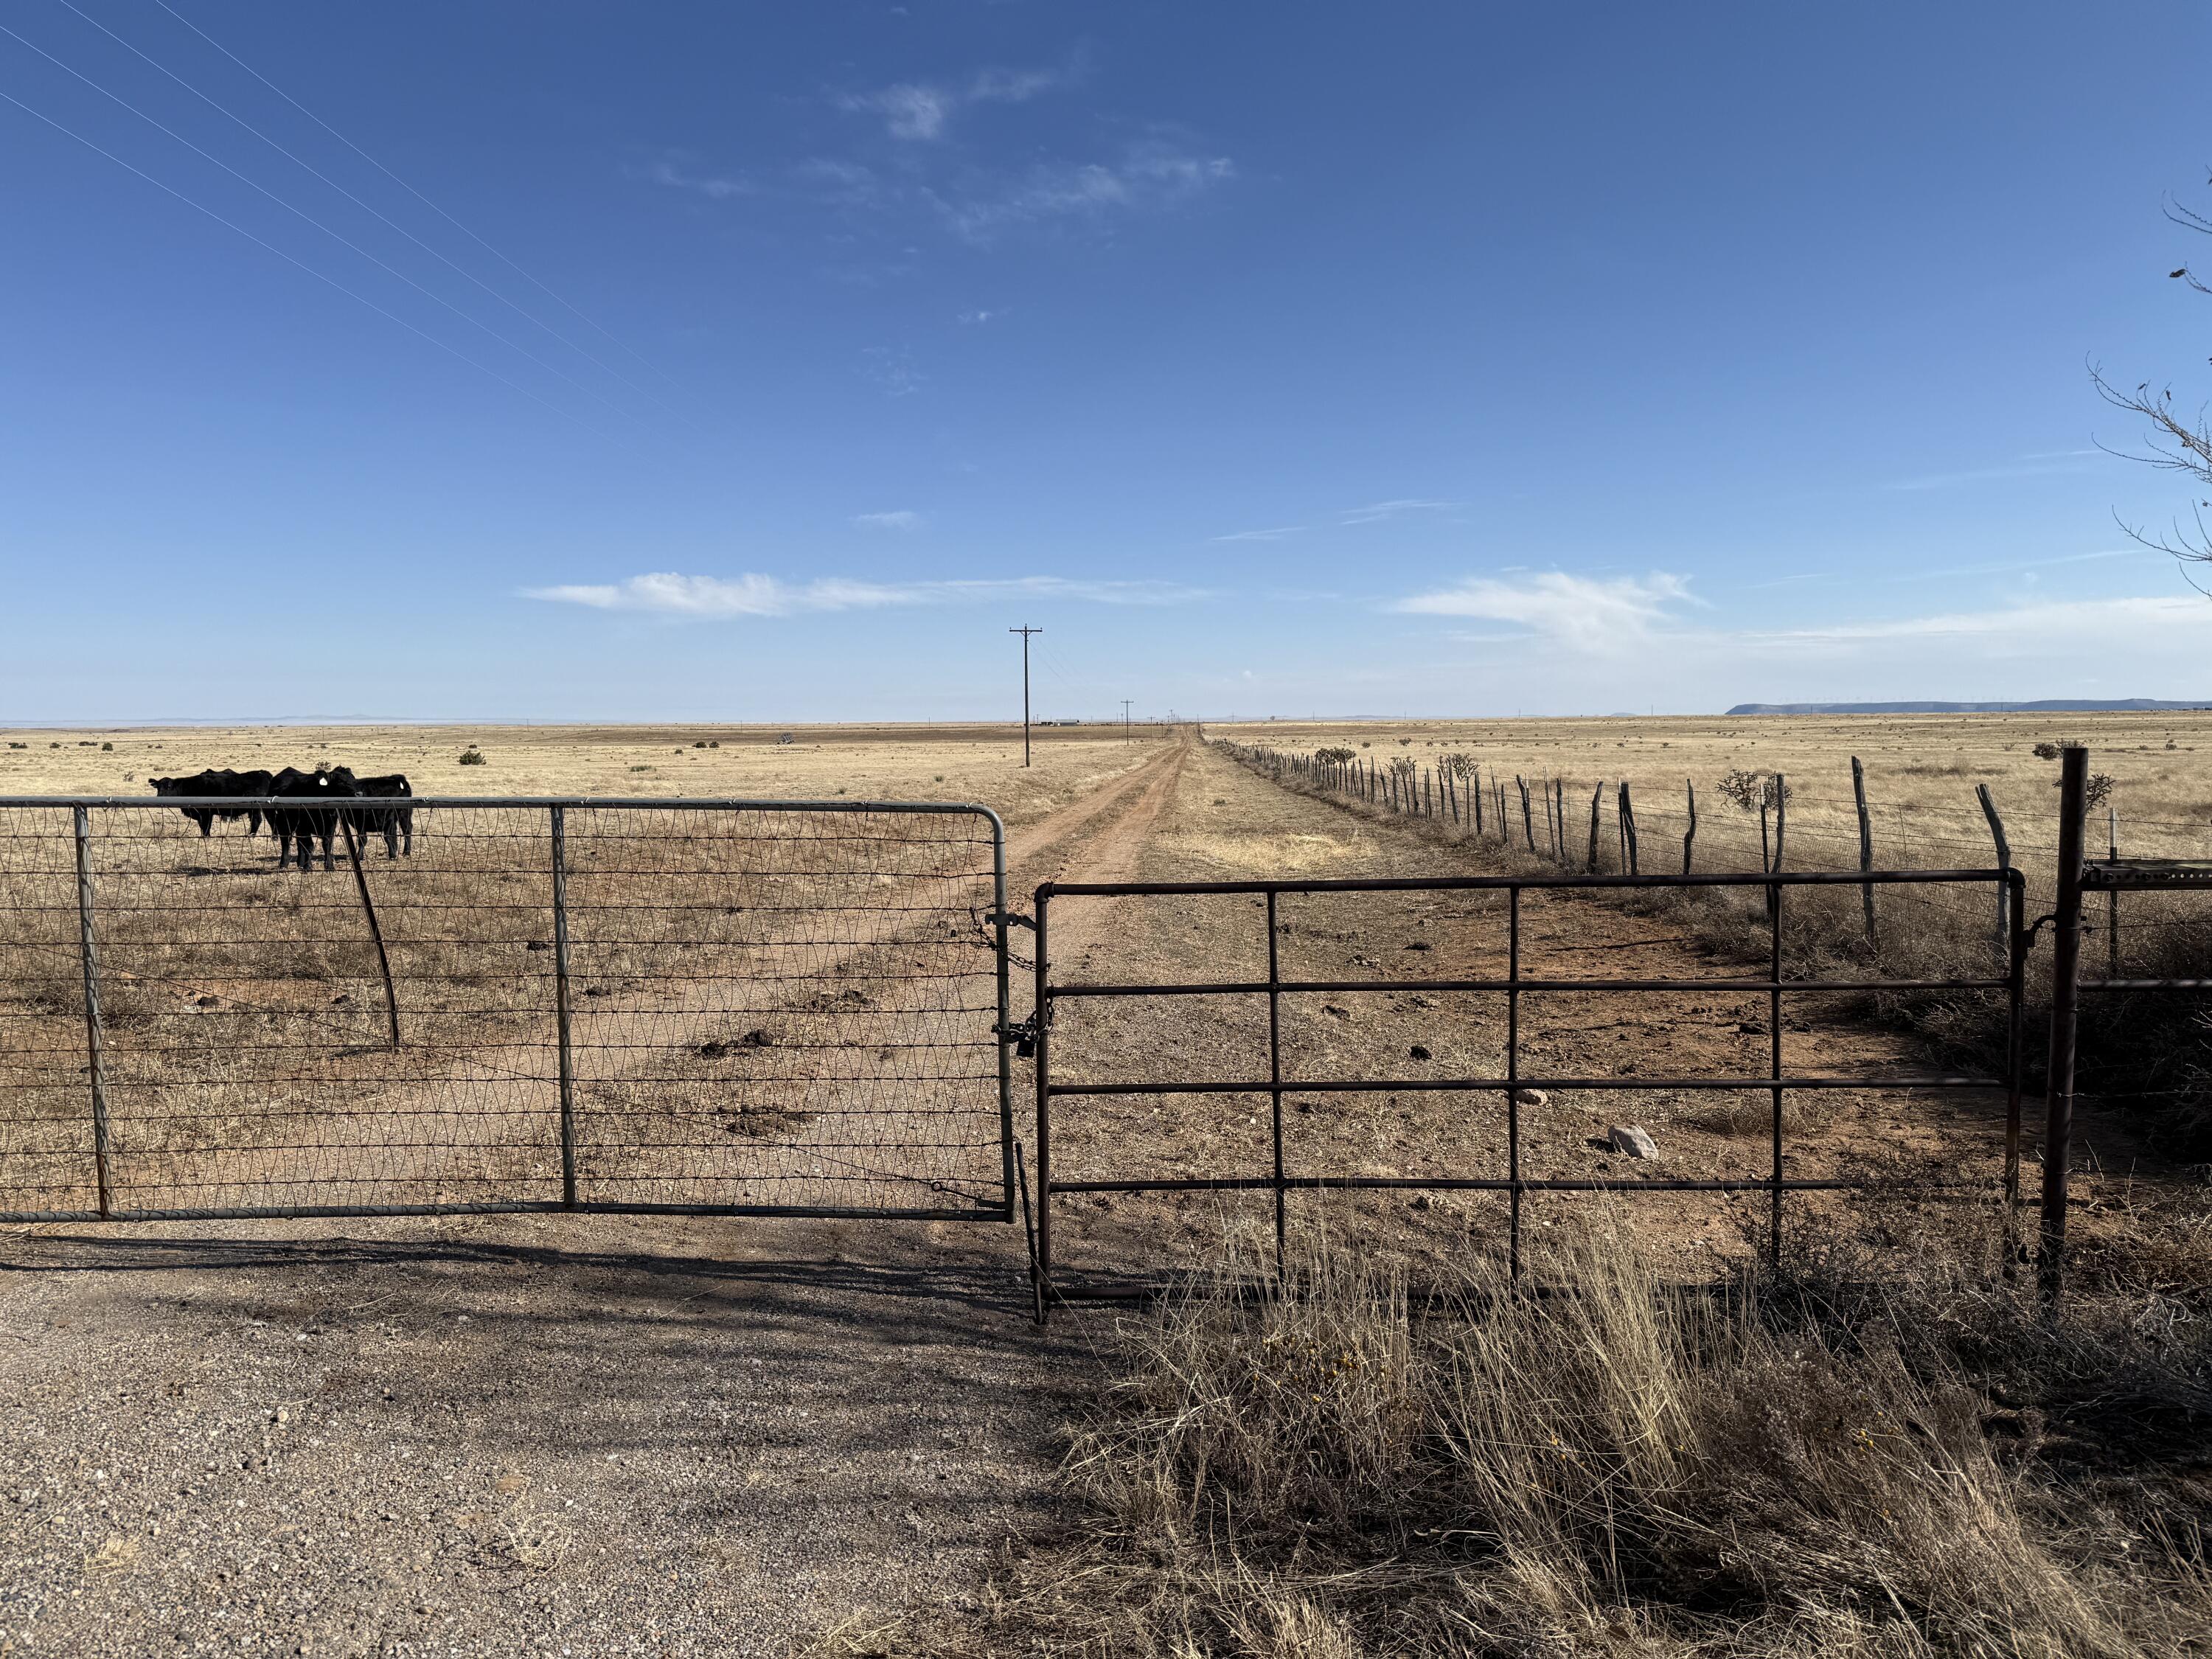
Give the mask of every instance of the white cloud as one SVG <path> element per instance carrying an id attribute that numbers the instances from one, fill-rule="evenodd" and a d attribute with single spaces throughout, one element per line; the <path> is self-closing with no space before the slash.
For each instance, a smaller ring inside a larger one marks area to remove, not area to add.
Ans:
<path id="1" fill-rule="evenodd" d="M 845 94 L 837 100 L 840 108 L 880 116 L 890 137 L 907 142 L 929 142 L 943 137 L 951 117 L 962 106 L 980 103 L 1024 103 L 1070 80 L 1069 72 L 1055 70 L 1012 70 L 988 68 L 977 72 L 960 87 L 921 82 L 902 82 L 867 93 Z"/>
<path id="2" fill-rule="evenodd" d="M 1301 532 L 1304 526 L 1283 526 L 1229 532 L 1208 538 L 1210 541 L 1218 543 L 1250 541 L 1266 542 L 1279 540 Z"/>
<path id="3" fill-rule="evenodd" d="M 1889 483 L 1886 488 L 1894 490 L 1917 492 L 1966 484 L 2077 471 L 2106 453 L 2093 448 L 2039 453 L 2021 457 L 2014 463 L 1918 477 Z"/>
<path id="4" fill-rule="evenodd" d="M 1009 226 L 1070 217 L 1098 217 L 1111 213 L 1163 209 L 1181 204 L 1235 178 L 1237 170 L 1231 158 L 1193 154 L 1157 139 L 1131 145 L 1116 162 L 1036 166 L 1012 180 L 969 180 L 952 193 L 929 192 L 932 202 L 957 233 L 972 241 L 984 241 Z"/>
<path id="5" fill-rule="evenodd" d="M 604 610 L 705 617 L 769 617 L 893 607 L 981 604 L 1018 598 L 1121 605 L 1162 605 L 1191 602 L 1208 597 L 1204 590 L 1163 581 L 1090 581 L 1050 576 L 884 583 L 827 577 L 798 584 L 754 572 L 732 578 L 653 572 L 611 584 L 567 585 L 522 590 L 522 597 Z"/>
<path id="6" fill-rule="evenodd" d="M 1690 599 L 1684 579 L 1662 572 L 1642 577 L 1591 578 L 1551 571 L 1517 579 L 1471 578 L 1452 587 L 1399 599 L 1386 608 L 1402 613 L 1480 619 L 1515 624 L 1572 649 L 1605 654 L 1640 643 L 1668 616 L 1669 607 Z"/>
<path id="7" fill-rule="evenodd" d="M 757 194 L 757 187 L 750 179 L 688 172 L 686 167 L 695 159 L 684 152 L 673 152 L 647 168 L 643 176 L 664 186 L 697 192 L 717 201 Z"/>
<path id="8" fill-rule="evenodd" d="M 851 521 L 856 527 L 903 532 L 914 530 L 921 526 L 921 515 L 914 510 L 901 509 L 890 511 L 861 514 L 854 515 Z"/>
<path id="9" fill-rule="evenodd" d="M 1414 498 L 1402 498 L 1374 503 L 1346 511 L 1339 520 L 1343 525 L 1358 525 L 1381 521 L 1416 512 L 1438 512 L 1450 510 L 1462 505 L 1455 501 Z"/>
<path id="10" fill-rule="evenodd" d="M 962 325 L 983 325 L 1002 317 L 1006 314 L 1003 309 L 978 309 L 960 313 L 957 319 Z"/>

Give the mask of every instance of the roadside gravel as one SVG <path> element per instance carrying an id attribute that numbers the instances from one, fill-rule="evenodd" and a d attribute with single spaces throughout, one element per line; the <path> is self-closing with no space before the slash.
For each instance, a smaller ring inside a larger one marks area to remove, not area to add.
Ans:
<path id="1" fill-rule="evenodd" d="M 333 1236 L 329 1223 L 22 1229 L 0 1244 L 0 1654 L 776 1655 L 839 1620 L 955 1601 L 976 1582 L 982 1555 L 1044 1518 L 1060 1394 L 1081 1368 L 1064 1326 L 1048 1340 L 1029 1324 L 1018 1229 L 553 1216 L 356 1224 L 374 1235 Z"/>

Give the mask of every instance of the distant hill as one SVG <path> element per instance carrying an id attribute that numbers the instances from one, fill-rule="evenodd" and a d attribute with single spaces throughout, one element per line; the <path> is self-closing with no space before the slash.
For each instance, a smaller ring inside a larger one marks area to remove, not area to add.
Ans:
<path id="1" fill-rule="evenodd" d="M 2146 712 L 2166 710 L 2200 710 L 2212 708 L 2212 702 L 2166 701 L 2145 698 L 2121 699 L 2052 699 L 2017 702 L 1915 701 L 1873 702 L 1742 703 L 1726 710 L 1729 715 L 1788 714 L 1866 714 L 2002 712 Z"/>

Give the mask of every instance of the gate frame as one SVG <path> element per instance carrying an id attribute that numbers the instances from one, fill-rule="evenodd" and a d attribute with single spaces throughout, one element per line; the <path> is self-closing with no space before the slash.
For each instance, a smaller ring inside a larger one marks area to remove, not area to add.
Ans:
<path id="1" fill-rule="evenodd" d="M 1010 1012 L 1005 825 L 993 807 L 973 802 L 665 797 L 514 796 L 340 797 L 316 808 L 342 815 L 356 800 L 362 809 L 545 811 L 554 859 L 548 872 L 556 937 L 556 1000 L 563 1197 L 560 1200 L 379 1205 L 281 1205 L 116 1210 L 110 1200 L 108 1121 L 89 817 L 94 811 L 262 811 L 272 805 L 270 796 L 0 796 L 0 813 L 36 810 L 69 813 L 74 848 L 97 1207 L 89 1211 L 0 1211 L 0 1223 L 327 1218 L 558 1212 L 775 1217 L 842 1219 L 1013 1222 L 1018 1200 L 1012 1101 L 1011 1046 L 1016 1040 Z M 964 1210 L 826 1206 L 621 1203 L 580 1200 L 575 1188 L 574 1087 L 569 1012 L 565 818 L 568 811 L 675 811 L 686 809 L 723 812 L 869 814 L 973 817 L 988 823 L 992 852 L 992 941 L 997 1011 L 992 1030 L 997 1054 L 1000 1191 L 995 1202 Z"/>
<path id="2" fill-rule="evenodd" d="M 1779 1261 L 1784 1194 L 1795 1190 L 1867 1190 L 1874 1183 L 1847 1179 L 1791 1177 L 1784 1174 L 1783 1114 L 1785 1094 L 1798 1089 L 2002 1090 L 2006 1095 L 2003 1191 L 2008 1272 L 2015 1250 L 2020 1188 L 2025 971 L 2033 931 L 2023 925 L 2025 875 L 2010 868 L 1633 875 L 1584 874 L 1287 879 L 1206 882 L 1044 883 L 1034 894 L 1036 1211 L 1032 1249 L 1033 1302 L 1040 1322 L 1055 1302 L 1130 1300 L 1155 1294 L 1158 1285 L 1056 1288 L 1052 1280 L 1051 1199 L 1059 1193 L 1272 1190 L 1279 1272 L 1285 1255 L 1289 1191 L 1387 1189 L 1504 1191 L 1509 1194 L 1510 1272 L 1520 1273 L 1522 1194 L 1534 1191 L 1765 1191 L 1771 1194 L 1771 1257 Z M 1522 890 L 1753 888 L 1768 890 L 1769 970 L 1764 979 L 1528 979 L 1521 973 L 1521 894 Z M 1520 1172 L 1520 1091 L 1531 1089 L 1770 1091 L 1771 1099 L 1771 1172 L 1759 1178 L 1524 1178 Z M 1767 994 L 1771 1060 L 1765 1078 L 1524 1077 L 1519 1074 L 1520 1000 L 1525 993 L 1730 991 Z M 1992 883 L 2011 899 L 2004 975 L 1990 978 L 1787 980 L 1782 976 L 1783 890 L 1789 887 L 1961 884 Z M 1504 979 L 1284 980 L 1279 974 L 1277 902 L 1282 893 L 1501 890 L 1508 893 L 1508 974 Z M 1285 1081 L 1282 1076 L 1279 999 L 1284 994 L 1426 991 L 1502 994 L 1508 999 L 1504 1077 L 1397 1080 L 1362 1079 Z M 1782 999 L 1786 993 L 1998 989 L 2007 995 L 2006 1063 L 2002 1075 L 1872 1078 L 1788 1075 L 1782 1068 Z M 1503 1091 L 1506 1103 L 1508 1174 L 1501 1177 L 1289 1176 L 1283 1168 L 1283 1095 Z M 1054 1008 L 1073 998 L 1265 994 L 1269 1001 L 1267 1080 L 1054 1084 L 1048 1066 Z M 1265 896 L 1268 975 L 1262 981 L 1053 984 L 1047 928 L 1052 899 L 1222 896 Z M 1263 1094 L 1270 1097 L 1273 1169 L 1267 1176 L 1054 1182 L 1051 1171 L 1051 1115 L 1054 1099 L 1084 1096 Z M 1946 1188 L 1987 1182 L 1940 1182 Z"/>
<path id="3" fill-rule="evenodd" d="M 2212 890 L 2212 860 L 2158 859 L 2087 859 L 2084 847 L 2088 754 L 2086 745 L 2066 744 L 2061 749 L 2061 810 L 2056 901 L 2052 915 L 2054 940 L 2045 1143 L 2037 1264 L 2039 1293 L 2055 1310 L 2063 1287 L 2080 994 L 2103 994 L 2212 989 L 2212 978 L 2081 978 L 2080 969 L 2083 898 L 2087 892 L 2108 894 L 2115 924 L 2120 891 Z M 2106 960 L 2116 962 L 2116 944 Z"/>

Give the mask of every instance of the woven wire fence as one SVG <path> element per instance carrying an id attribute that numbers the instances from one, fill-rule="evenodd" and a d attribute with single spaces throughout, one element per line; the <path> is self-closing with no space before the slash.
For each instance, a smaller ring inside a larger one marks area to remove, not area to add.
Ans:
<path id="1" fill-rule="evenodd" d="M 0 1218 L 127 1218 L 572 1209 L 1005 1218 L 1008 1214 L 1002 830 L 988 809 L 922 805 L 415 799 L 410 835 L 386 838 L 388 805 L 330 811 L 331 860 L 279 872 L 274 837 L 217 817 L 207 836 L 173 805 L 130 801 L 0 802 Z"/>

